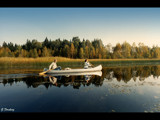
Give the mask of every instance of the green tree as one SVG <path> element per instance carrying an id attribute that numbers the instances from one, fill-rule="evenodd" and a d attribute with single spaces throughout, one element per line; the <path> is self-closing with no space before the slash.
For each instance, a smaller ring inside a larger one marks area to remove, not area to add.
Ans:
<path id="1" fill-rule="evenodd" d="M 154 58 L 160 58 L 160 48 L 159 47 L 155 47 L 153 55 Z"/>
<path id="2" fill-rule="evenodd" d="M 0 48 L 0 57 L 14 57 L 14 55 L 8 47 L 4 47 Z"/>
<path id="3" fill-rule="evenodd" d="M 4 40 L 2 47 L 6 48 L 7 46 L 7 44 Z"/>
<path id="4" fill-rule="evenodd" d="M 30 56 L 27 54 L 29 54 L 26 50 L 22 49 L 18 52 L 18 55 L 16 56 L 21 57 L 25 57 Z"/>
<path id="5" fill-rule="evenodd" d="M 136 47 L 137 49 L 135 42 L 134 42 L 131 47 L 131 57 L 133 58 L 137 58 L 137 51 Z"/>
<path id="6" fill-rule="evenodd" d="M 84 58 L 84 53 L 83 48 L 80 48 L 79 56 L 81 59 Z"/>
<path id="7" fill-rule="evenodd" d="M 89 49 L 87 45 L 85 48 L 85 55 L 84 53 L 85 57 L 85 58 L 89 58 Z"/>
<path id="8" fill-rule="evenodd" d="M 34 41 L 33 39 L 31 45 L 32 43 L 32 49 L 36 49 L 34 48 L 38 49 L 41 49 L 42 47 L 42 43 L 41 43 L 34 39 Z"/>
<path id="9" fill-rule="evenodd" d="M 16 51 L 15 50 L 14 46 L 12 42 L 10 42 L 9 44 L 8 42 L 8 47 L 11 51 L 12 52 Z"/>
<path id="10" fill-rule="evenodd" d="M 27 50 L 28 51 L 32 49 L 32 45 L 31 41 L 27 39 L 27 41 L 25 45 L 24 44 L 23 49 Z"/>
<path id="11" fill-rule="evenodd" d="M 125 41 L 122 45 L 122 54 L 124 58 L 131 58 L 131 45 Z"/>
<path id="12" fill-rule="evenodd" d="M 75 48 L 73 43 L 71 43 L 70 51 L 71 53 L 71 58 L 75 58 L 74 57 Z"/>
<path id="13" fill-rule="evenodd" d="M 49 51 L 48 51 L 47 47 L 44 47 L 42 51 L 42 57 L 49 57 L 50 55 Z"/>
<path id="14" fill-rule="evenodd" d="M 35 47 L 33 50 L 33 58 L 37 58 L 38 56 L 37 49 Z"/>
<path id="15" fill-rule="evenodd" d="M 42 44 L 43 49 L 45 47 L 49 48 L 50 43 L 47 37 L 46 37 Z"/>
<path id="16" fill-rule="evenodd" d="M 143 46 L 143 57 L 146 58 L 150 58 L 151 57 L 150 52 L 150 50 L 148 46 Z"/>
<path id="17" fill-rule="evenodd" d="M 37 49 L 35 48 L 36 49 L 31 49 L 29 52 L 29 57 L 36 58 L 38 57 Z"/>
<path id="18" fill-rule="evenodd" d="M 70 57 L 70 49 L 69 45 L 65 45 L 63 51 L 63 56 L 66 57 Z"/>
<path id="19" fill-rule="evenodd" d="M 113 52 L 114 50 L 113 56 L 114 54 L 114 58 L 122 58 L 123 57 L 122 54 L 122 48 L 119 42 L 118 44 L 117 42 L 116 47 L 115 45 Z"/>
<path id="20" fill-rule="evenodd" d="M 144 43 L 141 43 L 141 41 L 138 45 L 139 47 L 137 49 L 138 58 L 144 58 L 144 50 L 143 49 Z"/>
<path id="21" fill-rule="evenodd" d="M 95 53 L 95 49 L 92 45 L 91 48 L 90 53 L 90 57 L 91 59 L 95 58 L 96 54 Z"/>
<path id="22" fill-rule="evenodd" d="M 111 59 L 112 47 L 112 45 L 110 43 L 105 46 L 106 52 L 106 57 L 107 59 Z"/>
<path id="23" fill-rule="evenodd" d="M 54 50 L 54 55 L 56 56 L 60 56 L 61 53 L 60 50 L 62 47 L 61 43 L 62 45 L 62 41 L 60 39 L 56 39 L 54 43 L 54 47 L 55 46 L 53 50 Z"/>

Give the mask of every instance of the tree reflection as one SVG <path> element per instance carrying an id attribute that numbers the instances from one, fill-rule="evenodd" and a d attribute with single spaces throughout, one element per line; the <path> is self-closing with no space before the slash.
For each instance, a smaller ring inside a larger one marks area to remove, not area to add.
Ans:
<path id="1" fill-rule="evenodd" d="M 137 80 L 137 78 L 141 81 L 143 81 L 150 76 L 153 75 L 153 77 L 159 77 L 160 75 L 160 65 L 156 66 L 140 66 L 126 67 L 110 68 L 104 68 L 103 71 L 109 71 L 107 72 L 106 73 L 106 79 L 110 80 L 114 78 L 116 78 L 117 81 L 124 81 L 126 83 L 132 79 L 135 81 Z"/>
<path id="2" fill-rule="evenodd" d="M 141 66 L 123 67 L 111 67 L 103 68 L 102 71 L 102 76 L 92 75 L 87 75 L 69 76 L 50 76 L 52 75 L 46 76 L 28 76 L 20 78 L 13 78 L 3 79 L 1 83 L 5 86 L 7 84 L 9 84 L 11 87 L 13 84 L 17 84 L 18 82 L 22 82 L 26 84 L 28 88 L 32 87 L 35 88 L 39 87 L 41 85 L 45 86 L 46 90 L 47 89 L 54 86 L 59 88 L 63 86 L 64 87 L 71 86 L 75 89 L 80 89 L 78 88 L 83 87 L 93 85 L 97 87 L 102 86 L 104 80 L 113 81 L 111 80 L 115 79 L 119 82 L 122 81 L 126 83 L 132 80 L 136 81 L 137 80 L 143 81 L 150 76 L 154 76 L 152 77 L 157 78 L 160 76 L 160 65 L 156 66 Z"/>

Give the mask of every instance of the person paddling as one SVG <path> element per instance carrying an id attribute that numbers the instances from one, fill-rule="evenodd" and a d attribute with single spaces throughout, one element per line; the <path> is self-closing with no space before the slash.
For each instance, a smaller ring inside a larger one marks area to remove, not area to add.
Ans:
<path id="1" fill-rule="evenodd" d="M 54 70 L 61 70 L 61 67 L 59 65 L 57 68 L 57 64 L 55 63 L 57 63 L 57 59 L 53 59 L 55 60 L 50 64 L 49 69 L 49 70 L 53 69 Z"/>
<path id="2" fill-rule="evenodd" d="M 88 59 L 85 59 L 84 68 L 87 69 L 89 69 L 87 68 L 94 66 L 92 64 L 88 62 Z"/>

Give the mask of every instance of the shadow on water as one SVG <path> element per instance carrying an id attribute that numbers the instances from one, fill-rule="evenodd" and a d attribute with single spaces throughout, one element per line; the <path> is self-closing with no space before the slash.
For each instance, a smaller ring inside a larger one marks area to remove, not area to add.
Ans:
<path id="1" fill-rule="evenodd" d="M 43 85 L 47 88 L 50 86 L 54 86 L 58 87 L 65 86 L 65 87 L 69 86 L 73 86 L 74 89 L 78 89 L 82 86 L 88 86 L 93 85 L 97 87 L 102 86 L 104 81 L 104 80 L 111 81 L 115 78 L 117 82 L 123 81 L 125 83 L 129 82 L 132 78 L 135 82 L 137 80 L 142 81 L 151 76 L 153 76 L 153 78 L 158 78 L 160 75 L 160 66 L 134 66 L 132 67 L 105 67 L 102 69 L 102 73 L 98 74 L 82 75 L 67 75 L 57 76 L 53 75 L 39 76 L 38 73 L 41 70 L 27 70 L 23 71 L 23 74 L 14 73 L 12 74 L 0 74 L 0 83 L 4 84 L 4 85 L 8 83 L 8 84 L 12 85 L 15 81 L 15 83 L 23 81 L 27 86 L 28 88 L 31 87 L 35 88 L 41 85 Z M 27 72 L 25 71 L 29 71 L 30 72 Z"/>

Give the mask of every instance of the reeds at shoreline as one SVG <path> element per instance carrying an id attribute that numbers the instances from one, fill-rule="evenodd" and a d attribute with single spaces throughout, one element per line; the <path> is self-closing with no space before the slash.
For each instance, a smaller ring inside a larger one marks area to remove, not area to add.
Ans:
<path id="1" fill-rule="evenodd" d="M 82 66 L 84 62 L 85 59 L 73 59 L 62 57 L 45 57 L 33 58 L 29 58 L 17 57 L 19 58 L 11 57 L 0 57 L 0 66 L 47 66 L 52 62 L 53 62 L 54 59 L 57 59 L 58 63 L 61 64 L 69 64 L 73 63 L 78 65 L 78 64 Z M 96 64 L 126 64 L 153 64 L 155 63 L 160 64 L 160 59 L 89 59 L 88 58 L 89 62 Z"/>

